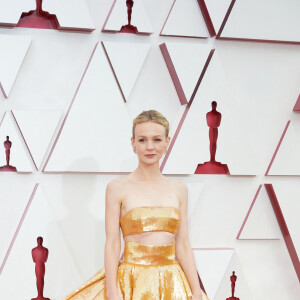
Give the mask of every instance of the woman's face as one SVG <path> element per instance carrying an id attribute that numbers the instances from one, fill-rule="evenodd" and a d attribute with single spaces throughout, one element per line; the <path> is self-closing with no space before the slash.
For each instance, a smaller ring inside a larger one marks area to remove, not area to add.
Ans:
<path id="1" fill-rule="evenodd" d="M 163 125 L 153 122 L 149 121 L 147 122 L 143 122 L 136 125 L 135 130 L 135 139 L 131 138 L 133 149 L 136 149 L 136 153 L 140 161 L 147 164 L 152 164 L 158 162 L 162 156 L 166 151 L 170 140 L 170 136 L 166 138 L 165 133 L 165 129 Z"/>

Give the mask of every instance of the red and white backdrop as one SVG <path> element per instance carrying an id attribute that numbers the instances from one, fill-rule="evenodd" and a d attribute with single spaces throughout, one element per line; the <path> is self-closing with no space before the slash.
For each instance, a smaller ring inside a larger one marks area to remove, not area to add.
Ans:
<path id="1" fill-rule="evenodd" d="M 118 33 L 121 26 L 127 23 L 126 1 L 102 0 L 43 0 L 43 8 L 58 20 L 58 29 L 24 28 L 19 20 L 22 13 L 35 9 L 35 0 L 0 0 L 0 167 L 6 164 L 4 141 L 8 135 L 12 142 L 10 162 L 19 172 L 0 172 L 0 299 L 28 299 L 36 295 L 34 264 L 31 257 L 31 249 L 36 246 L 36 237 L 41 235 L 49 252 L 45 278 L 45 296 L 58 300 L 88 279 L 104 265 L 105 225 L 105 186 L 111 179 L 129 174 L 138 164 L 130 144 L 132 119 L 143 110 L 155 109 L 164 114 L 170 122 L 171 146 L 160 162 L 163 174 L 171 178 L 175 177 L 187 183 L 189 190 L 189 234 L 201 281 L 210 299 L 223 300 L 231 295 L 230 276 L 234 270 L 238 276 L 235 295 L 241 299 L 297 300 L 300 295 L 300 224 L 299 220 L 300 206 L 300 2 L 296 0 L 198 0 L 135 0 L 131 22 L 139 29 L 139 34 Z M 208 128 L 205 115 L 211 108 L 211 101 L 217 101 L 217 109 L 222 115 L 217 144 L 216 160 L 228 166 L 230 175 L 194 174 L 198 164 L 210 160 Z"/>

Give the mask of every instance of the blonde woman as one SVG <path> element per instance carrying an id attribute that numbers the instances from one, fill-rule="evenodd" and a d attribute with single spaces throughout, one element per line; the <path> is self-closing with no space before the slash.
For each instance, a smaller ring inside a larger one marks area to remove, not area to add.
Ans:
<path id="1" fill-rule="evenodd" d="M 159 166 L 159 161 L 166 152 L 170 141 L 169 132 L 169 122 L 162 114 L 154 110 L 149 110 L 141 113 L 134 119 L 131 142 L 133 150 L 138 159 L 138 167 L 126 177 L 114 179 L 106 186 L 105 215 L 106 241 L 105 246 L 105 266 L 83 285 L 64 299 L 69 300 L 88 299 L 123 300 L 187 300 L 209 300 L 205 293 L 201 290 L 192 250 L 190 244 L 188 233 L 188 221 L 187 217 L 188 193 L 186 184 L 174 179 L 169 179 L 162 175 Z M 119 259 L 121 247 L 120 227 L 123 233 L 124 243 L 123 261 Z"/>

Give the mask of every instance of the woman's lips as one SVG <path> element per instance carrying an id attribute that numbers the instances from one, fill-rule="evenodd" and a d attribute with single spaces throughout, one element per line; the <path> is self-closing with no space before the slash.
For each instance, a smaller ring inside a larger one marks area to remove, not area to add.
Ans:
<path id="1" fill-rule="evenodd" d="M 150 158 L 155 156 L 155 154 L 150 154 L 152 155 L 145 155 L 145 156 Z"/>

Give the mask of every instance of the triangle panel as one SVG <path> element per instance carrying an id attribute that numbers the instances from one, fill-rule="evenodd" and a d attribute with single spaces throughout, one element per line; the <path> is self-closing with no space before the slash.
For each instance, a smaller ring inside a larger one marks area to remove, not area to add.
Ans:
<path id="1" fill-rule="evenodd" d="M 95 49 L 86 72 L 83 78 L 61 131 L 47 165 L 44 171 L 77 172 L 127 172 L 132 169 L 135 164 L 135 157 L 130 145 L 131 125 L 132 122 L 130 118 L 118 87 L 106 56 L 102 47 L 99 44 Z"/>
<path id="2" fill-rule="evenodd" d="M 1 178 L 0 187 L 1 192 L 0 211 L 0 241 L 1 239 L 0 248 L 0 275 L 5 263 L 5 261 L 8 254 L 9 250 L 13 243 L 13 239 L 15 235 L 22 217 L 24 213 L 30 199 L 33 195 L 34 186 L 25 180 L 21 181 L 17 178 L 13 178 Z"/>
<path id="3" fill-rule="evenodd" d="M 221 38 L 226 39 L 233 39 L 270 42 L 289 43 L 300 43 L 300 20 L 299 16 L 300 6 L 300 1 L 290 1 L 288 6 L 285 0 L 279 0 L 275 1 L 271 0 L 266 0 L 262 1 L 258 0 L 245 0 L 243 1 L 236 1 L 224 28 L 221 35 Z"/>
<path id="4" fill-rule="evenodd" d="M 145 61 L 148 54 L 150 48 L 150 44 L 136 43 L 113 42 L 109 42 L 105 41 L 103 44 L 109 60 L 111 64 L 122 92 L 125 101 L 128 101 L 131 92 Z"/>
<path id="5" fill-rule="evenodd" d="M 300 94 L 294 106 L 293 111 L 298 111 L 296 112 L 300 111 Z"/>
<path id="6" fill-rule="evenodd" d="M 40 169 L 42 163 L 46 152 L 53 137 L 53 135 L 62 116 L 62 111 L 33 111 L 15 110 L 12 112 L 16 121 L 24 139 L 24 140 L 33 159 L 37 169 Z"/>
<path id="7" fill-rule="evenodd" d="M 234 270 L 236 278 L 235 287 L 235 291 L 234 296 L 240 299 L 247 300 L 253 300 L 258 298 L 253 298 L 252 291 L 249 286 L 248 277 L 245 276 L 244 268 L 244 264 L 242 262 L 242 255 L 237 253 L 235 250 L 225 272 L 223 278 L 221 282 L 214 298 L 216 300 L 221 300 L 228 299 L 232 294 L 230 277 L 233 275 Z"/>
<path id="8" fill-rule="evenodd" d="M 299 157 L 300 149 L 300 120 L 294 119 L 289 125 L 284 135 L 281 143 L 271 166 L 269 170 L 268 175 L 293 175 L 300 176 L 300 161 Z"/>
<path id="9" fill-rule="evenodd" d="M 203 1 L 205 4 L 210 17 L 214 28 L 217 35 L 219 33 L 223 23 L 224 23 L 226 15 L 231 4 L 233 0 L 197 0 L 199 1 Z"/>
<path id="10" fill-rule="evenodd" d="M 31 42 L 31 38 L 27 36 L 19 36 L 4 34 L 0 34 L 1 55 L 0 56 L 0 87 L 3 93 L 6 98 L 8 97 L 12 89 L 15 80 L 18 74 L 22 64 Z"/>
<path id="11" fill-rule="evenodd" d="M 161 35 L 168 36 L 189 37 L 204 38 L 208 38 L 209 34 L 204 20 L 197 0 L 175 0 L 172 6 L 161 32 Z"/>
<path id="12" fill-rule="evenodd" d="M 281 182 L 281 183 L 272 184 L 277 197 L 285 222 L 287 226 L 295 249 L 297 253 L 299 266 L 300 271 L 300 265 L 299 261 L 300 253 L 300 238 L 299 221 L 300 203 L 299 198 L 300 200 L 300 187 L 298 183 L 285 183 Z"/>
<path id="13" fill-rule="evenodd" d="M 219 286 L 223 278 L 234 251 L 233 249 L 211 249 L 193 248 L 194 256 L 197 269 L 200 277 L 205 289 L 207 295 L 210 299 L 214 299 Z"/>
<path id="14" fill-rule="evenodd" d="M 0 288 L 0 299 L 30 299 L 37 295 L 36 285 L 35 266 L 31 256 L 31 250 L 37 246 L 37 237 L 43 237 L 43 246 L 49 249 L 49 253 L 48 260 L 45 265 L 46 269 L 45 276 L 44 296 L 48 296 L 52 299 L 62 299 L 68 292 L 81 284 L 82 280 L 73 261 L 67 246 L 61 234 L 46 198 L 42 189 L 39 186 L 31 203 L 8 259 L 1 275 Z M 12 281 L 19 288 L 11 289 Z"/>
<path id="15" fill-rule="evenodd" d="M 165 43 L 161 45 L 161 49 L 170 73 L 170 75 L 173 80 L 174 85 L 177 91 L 179 97 L 182 104 L 185 104 L 190 101 L 191 97 L 195 93 L 199 79 L 206 65 L 209 55 L 211 51 L 211 47 L 207 45 L 197 44 L 190 44 L 186 43 L 182 44 L 176 43 Z M 174 70 L 172 75 L 172 69 Z M 168 59 L 169 56 L 170 62 Z"/>
<path id="16" fill-rule="evenodd" d="M 250 207 L 246 217 L 238 235 L 237 239 L 244 240 L 256 240 L 277 239 L 281 239 L 282 235 L 275 216 L 273 210 L 269 197 L 265 189 L 261 189 L 261 184 L 257 193 Z"/>

